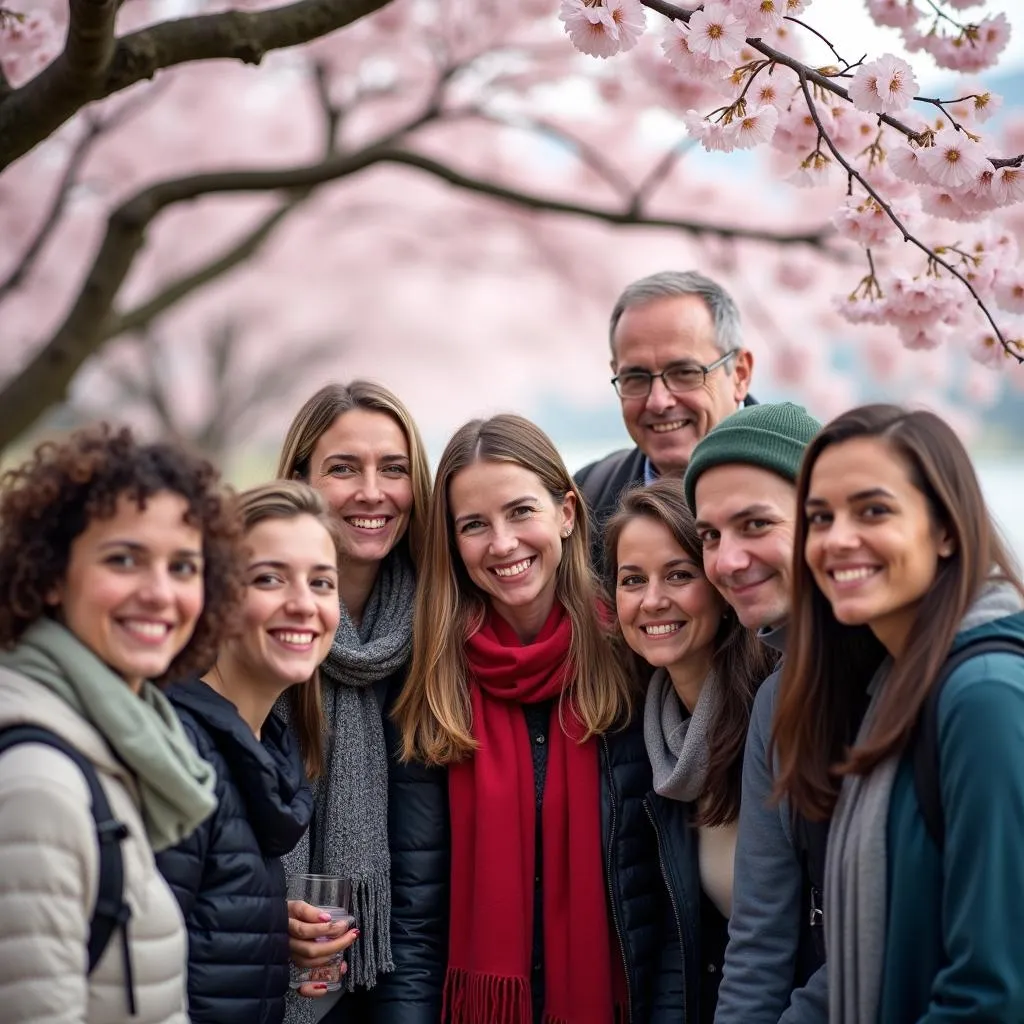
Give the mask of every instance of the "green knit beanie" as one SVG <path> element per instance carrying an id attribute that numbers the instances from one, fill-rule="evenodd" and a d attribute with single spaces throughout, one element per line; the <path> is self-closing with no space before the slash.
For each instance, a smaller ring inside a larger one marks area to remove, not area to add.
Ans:
<path id="1" fill-rule="evenodd" d="M 684 491 L 688 505 L 694 510 L 697 479 L 708 469 L 723 464 L 748 464 L 768 470 L 795 482 L 805 448 L 821 428 L 821 424 L 807 413 L 803 407 L 790 403 L 769 403 L 743 407 L 716 425 L 694 448 L 684 479 Z"/>

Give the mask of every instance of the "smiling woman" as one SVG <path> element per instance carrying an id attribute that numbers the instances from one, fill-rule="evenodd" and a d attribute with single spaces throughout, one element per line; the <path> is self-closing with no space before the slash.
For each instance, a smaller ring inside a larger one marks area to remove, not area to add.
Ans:
<path id="1" fill-rule="evenodd" d="M 246 591 L 241 632 L 223 643 L 213 666 L 202 675 L 173 684 L 167 692 L 198 752 L 217 769 L 217 810 L 190 838 L 159 855 L 158 864 L 177 896 L 189 931 L 189 1011 L 192 1024 L 281 1024 L 289 978 L 289 932 L 285 877 L 280 858 L 295 847 L 309 824 L 313 798 L 303 773 L 303 757 L 318 766 L 323 734 L 316 672 L 332 643 L 340 612 L 337 596 L 339 549 L 336 524 L 318 493 L 302 483 L 282 481 L 247 491 L 237 499 L 244 529 Z M 297 738 L 271 710 L 279 695 L 290 687 L 312 693 L 298 702 Z"/>
<path id="2" fill-rule="evenodd" d="M 683 938 L 687 1019 L 710 1024 L 714 1019 L 732 905 L 733 880 L 744 744 L 756 690 L 772 668 L 771 652 L 741 621 L 705 575 L 697 527 L 678 480 L 664 479 L 626 492 L 606 528 L 607 562 L 614 570 L 617 619 L 624 639 L 636 656 L 637 671 L 645 685 L 644 737 L 653 772 L 653 792 L 644 799 L 659 839 L 676 925 Z"/>
<path id="3" fill-rule="evenodd" d="M 588 525 L 580 494 L 548 436 L 519 416 L 504 415 L 464 425 L 451 439 L 438 464 L 417 604 L 410 678 L 395 709 L 406 760 L 448 766 L 449 905 L 435 908 L 446 942 L 445 1002 L 449 1024 L 513 1024 L 521 1021 L 608 1024 L 624 1019 L 674 1023 L 684 1021 L 682 959 L 659 865 L 657 842 L 642 806 L 652 779 L 623 657 L 589 563 Z"/>
<path id="4" fill-rule="evenodd" d="M 808 818 L 832 815 L 824 890 L 830 1022 L 891 1024 L 941 1015 L 935 1007 L 957 1005 L 965 1019 L 1024 1020 L 1024 972 L 1018 959 L 1006 956 L 1024 910 L 1016 851 L 1024 842 L 1024 589 L 988 511 L 972 463 L 953 429 L 932 413 L 879 405 L 852 409 L 824 427 L 807 448 L 798 483 L 793 609 L 774 729 L 779 795 Z M 853 744 L 846 737 L 841 710 L 858 691 L 871 700 Z M 876 651 L 873 677 L 845 651 Z"/>
<path id="5" fill-rule="evenodd" d="M 234 618 L 241 584 L 236 522 L 221 498 L 214 468 L 170 445 L 137 445 L 129 433 L 100 427 L 76 433 L 63 443 L 41 446 L 27 464 L 5 475 L 0 503 L 0 693 L 0 969 L 0 1021 L 34 1022 L 61 1017 L 96 1024 L 134 1019 L 142 1024 L 186 1024 L 185 970 L 186 936 L 172 895 L 155 868 L 153 852 L 179 842 L 196 829 L 215 807 L 213 769 L 194 752 L 165 696 L 150 681 L 207 665 Z M 97 792 L 108 804 L 123 851 L 122 910 L 140 910 L 130 921 L 103 921 L 96 899 L 106 853 L 97 860 Z M 115 939 L 106 957 L 98 942 L 109 922 Z"/>
<path id="6" fill-rule="evenodd" d="M 337 595 L 340 619 L 321 669 L 321 688 L 294 687 L 278 705 L 298 727 L 313 720 L 312 701 L 324 715 L 326 736 L 321 756 L 307 757 L 307 772 L 318 779 L 311 828 L 284 861 L 289 873 L 327 873 L 351 880 L 359 938 L 351 947 L 341 993 L 304 990 L 288 1000 L 288 1022 L 374 1020 L 384 1005 L 395 1024 L 440 1019 L 442 966 L 436 953 L 441 931 L 424 907 L 443 891 L 444 864 L 438 850 L 446 810 L 442 774 L 397 763 L 398 740 L 388 714 L 403 686 L 411 650 L 416 571 L 423 547 L 431 479 L 423 443 L 409 412 L 395 395 L 372 381 L 355 381 L 322 387 L 300 408 L 285 438 L 277 476 L 305 482 L 321 495 L 335 520 L 340 556 Z M 324 922 L 316 907 L 296 901 L 290 906 L 293 959 L 303 966 L 350 946 L 345 923 Z M 320 750 L 320 734 L 307 737 L 306 750 Z M 327 996 L 315 1002 L 304 995 Z"/>

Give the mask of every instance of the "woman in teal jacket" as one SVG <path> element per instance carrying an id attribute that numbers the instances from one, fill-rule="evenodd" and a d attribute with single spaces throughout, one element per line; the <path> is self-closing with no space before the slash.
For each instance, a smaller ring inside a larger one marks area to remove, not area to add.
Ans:
<path id="1" fill-rule="evenodd" d="M 1024 963 L 1017 934 L 1024 912 L 1024 645 L 1024 593 L 1018 573 L 992 522 L 969 457 L 952 429 L 932 413 L 869 405 L 846 413 L 825 427 L 807 449 L 798 484 L 793 617 L 773 733 L 779 763 L 778 792 L 808 818 L 832 816 L 824 893 L 830 1024 L 883 1024 L 1024 1021 Z M 844 707 L 867 688 L 870 706 L 852 748 L 843 748 L 840 727 Z M 879 665 L 871 679 L 854 678 L 846 651 L 863 644 L 879 644 Z M 968 645 L 992 637 L 1007 641 L 999 652 L 976 652 L 949 674 L 944 663 Z"/>

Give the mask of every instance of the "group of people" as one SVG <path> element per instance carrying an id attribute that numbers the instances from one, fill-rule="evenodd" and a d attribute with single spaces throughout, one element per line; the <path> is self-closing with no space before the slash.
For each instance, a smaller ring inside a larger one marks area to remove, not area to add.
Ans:
<path id="1" fill-rule="evenodd" d="M 231 495 L 208 463 L 169 443 L 141 444 L 128 430 L 97 426 L 41 446 L 0 485 L 0 1021 L 93 1024 L 693 1024 L 1024 1022 L 1024 956 L 1012 934 L 1024 901 L 1024 585 L 989 516 L 970 460 L 952 429 L 933 414 L 877 404 L 849 411 L 824 426 L 795 404 L 758 404 L 749 395 L 753 365 L 731 297 L 702 274 L 669 272 L 636 281 L 620 297 L 609 324 L 613 382 L 634 447 L 570 474 L 552 441 L 532 422 L 509 413 L 467 423 L 452 436 L 432 474 L 419 431 L 400 399 L 371 381 L 322 387 L 304 404 L 287 432 L 274 481 Z M 287 880 L 305 872 L 350 880 L 351 913 L 341 920 L 289 894 Z M 321 967 L 343 954 L 341 986 L 289 982 L 290 970 Z"/>

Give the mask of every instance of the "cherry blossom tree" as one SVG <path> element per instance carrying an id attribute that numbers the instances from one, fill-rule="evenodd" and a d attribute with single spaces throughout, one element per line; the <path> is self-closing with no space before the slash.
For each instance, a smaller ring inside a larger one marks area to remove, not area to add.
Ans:
<path id="1" fill-rule="evenodd" d="M 968 85 L 948 99 L 920 96 L 912 65 L 891 54 L 851 62 L 814 29 L 812 0 L 709 0 L 693 11 L 662 0 L 563 0 L 560 16 L 576 48 L 603 59 L 634 48 L 641 41 L 648 8 L 667 19 L 662 45 L 665 57 L 685 78 L 719 84 L 718 106 L 689 109 L 685 118 L 690 133 L 706 150 L 727 152 L 772 144 L 795 186 L 824 187 L 838 178 L 843 194 L 832 220 L 840 236 L 862 248 L 867 271 L 841 301 L 840 310 L 852 323 L 891 324 L 909 349 L 931 349 L 965 335 L 973 356 L 991 367 L 1024 363 L 1024 335 L 1017 315 L 1024 312 L 1024 279 L 1016 236 L 1002 228 L 993 213 L 1024 201 L 1024 154 L 1001 155 L 983 126 L 1000 106 L 1000 96 Z M 898 29 L 908 50 L 926 55 L 942 68 L 972 76 L 996 64 L 1010 37 L 1006 14 L 966 18 L 962 11 L 985 6 L 975 0 L 866 0 L 877 24 Z M 835 61 L 817 68 L 802 60 L 802 44 L 815 35 L 826 43 Z"/>
<path id="2" fill-rule="evenodd" d="M 426 0 L 397 5 L 304 0 L 282 7 L 258 0 L 233 11 L 214 1 L 0 0 L 6 9 L 0 39 L 0 306 L 1 445 L 16 437 L 75 384 L 79 406 L 108 409 L 126 394 L 116 384 L 154 345 L 178 353 L 233 322 L 262 371 L 282 355 L 283 340 L 343 333 L 337 373 L 370 372 L 471 407 L 476 385 L 450 396 L 456 362 L 460 381 L 494 381 L 491 317 L 503 302 L 517 358 L 500 359 L 499 395 L 530 393 L 541 363 L 569 401 L 608 385 L 593 349 L 615 289 L 656 264 L 705 267 L 734 289 L 775 378 L 812 394 L 820 411 L 856 398 L 828 362 L 832 336 L 853 331 L 873 372 L 943 385 L 958 368 L 952 342 L 920 364 L 892 336 L 918 346 L 943 340 L 991 311 L 990 337 L 967 347 L 994 363 L 1016 349 L 1012 313 L 1019 208 L 996 198 L 1013 189 L 1019 158 L 992 165 L 988 206 L 948 238 L 946 213 L 964 192 L 911 181 L 894 170 L 904 149 L 916 155 L 976 130 L 999 101 L 980 87 L 956 103 L 931 103 L 932 122 L 857 108 L 852 97 L 885 93 L 899 65 L 811 67 L 797 55 L 804 4 L 771 32 L 750 25 L 735 2 L 692 12 L 659 4 L 666 36 L 638 35 L 647 17 L 639 6 L 583 3 L 592 52 L 630 50 L 612 62 L 576 55 L 559 36 L 562 23 L 579 39 L 579 10 L 565 0 L 561 23 L 549 0 L 512 5 Z M 754 184 L 714 181 L 693 168 L 696 143 L 723 151 L 762 145 Z M 971 371 L 964 378 L 975 401 L 991 401 L 999 386 Z M 415 288 L 431 292 L 441 325 L 426 332 Z M 783 198 L 776 179 L 834 183 Z M 923 273 L 892 240 L 905 234 L 927 262 Z M 702 58 L 694 57 L 694 18 L 710 43 Z M 322 373 L 321 363 L 292 348 L 293 363 Z M 405 353 L 382 375 L 379 362 L 390 351 Z"/>

